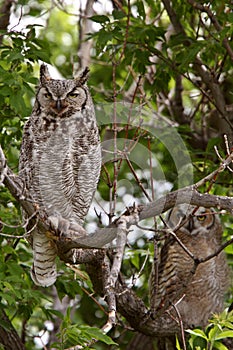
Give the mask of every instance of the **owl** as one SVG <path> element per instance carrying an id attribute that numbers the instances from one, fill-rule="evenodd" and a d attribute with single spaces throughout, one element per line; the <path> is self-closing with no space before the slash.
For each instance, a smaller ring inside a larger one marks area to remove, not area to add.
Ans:
<path id="1" fill-rule="evenodd" d="M 43 64 L 40 69 L 40 81 L 37 89 L 34 106 L 31 115 L 25 125 L 23 133 L 19 164 L 19 176 L 23 179 L 30 196 L 37 207 L 46 212 L 49 218 L 56 218 L 63 230 L 67 230 L 70 224 L 78 227 L 83 224 L 93 198 L 99 178 L 101 163 L 101 151 L 100 142 L 94 107 L 90 93 L 86 83 L 88 76 L 88 69 L 83 70 L 76 78 L 69 80 L 59 80 L 51 78 L 47 66 Z M 33 253 L 33 266 L 31 272 L 31 276 L 35 284 L 45 286 L 51 286 L 56 280 L 56 245 L 50 237 L 40 233 L 36 226 L 31 232 L 31 237 Z"/>
<path id="2" fill-rule="evenodd" d="M 165 312 L 171 313 L 171 317 L 178 317 L 172 305 L 175 305 L 186 328 L 191 328 L 199 326 L 206 326 L 208 320 L 213 313 L 218 313 L 222 311 L 224 306 L 224 295 L 228 286 L 228 268 L 225 255 L 223 251 L 211 259 L 196 266 L 190 254 L 199 259 L 204 259 L 217 251 L 221 244 L 222 232 L 222 227 L 219 218 L 213 209 L 199 208 L 183 204 L 176 207 L 169 213 L 168 220 L 169 227 L 173 229 L 179 224 L 180 228 L 175 233 L 179 242 L 169 233 L 166 237 L 160 252 L 158 268 L 152 270 L 150 284 L 151 307 L 155 312 L 155 317 Z M 185 252 L 182 245 L 187 248 Z"/>

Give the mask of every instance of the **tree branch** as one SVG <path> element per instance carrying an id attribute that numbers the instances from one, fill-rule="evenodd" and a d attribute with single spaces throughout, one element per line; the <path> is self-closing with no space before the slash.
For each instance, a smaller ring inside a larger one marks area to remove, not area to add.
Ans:
<path id="1" fill-rule="evenodd" d="M 112 224 L 106 227 L 89 234 L 83 228 L 81 233 L 72 231 L 65 235 L 61 232 L 55 231 L 48 220 L 46 213 L 36 207 L 36 203 L 34 203 L 30 200 L 30 196 L 24 187 L 22 180 L 8 168 L 3 151 L 0 146 L 0 174 L 2 174 L 3 182 L 13 196 L 18 201 L 30 217 L 34 214 L 35 220 L 38 220 L 38 227 L 42 234 L 49 231 L 53 237 L 57 244 L 58 250 L 58 255 L 66 262 L 70 263 L 71 257 L 69 251 L 75 248 L 82 248 L 86 249 L 93 248 L 101 248 L 110 243 L 117 237 L 118 228 L 117 223 L 119 219 L 115 220 Z M 233 203 L 233 198 L 225 196 L 217 196 L 209 194 L 198 193 L 197 188 L 201 186 L 206 182 L 214 178 L 218 173 L 226 168 L 232 163 L 233 157 L 233 151 L 222 163 L 219 168 L 195 184 L 173 192 L 169 193 L 165 196 L 148 204 L 138 206 L 138 222 L 144 219 L 157 216 L 178 204 L 187 203 L 193 205 L 207 207 L 205 208 L 215 207 L 219 209 L 224 209 L 232 213 Z M 128 216 L 127 226 L 135 225 L 135 213 L 127 209 L 123 215 Z M 67 255 L 67 261 L 65 258 Z"/>
<path id="2" fill-rule="evenodd" d="M 216 30 L 220 33 L 223 29 L 216 17 L 208 6 L 203 5 L 193 0 L 188 0 L 189 4 L 194 8 L 201 11 L 201 12 L 205 12 L 209 17 Z M 233 50 L 232 50 L 228 40 L 225 36 L 222 41 L 225 48 L 228 54 L 232 61 L 233 61 Z"/>
<path id="3" fill-rule="evenodd" d="M 89 66 L 90 62 L 91 56 L 90 52 L 93 44 L 92 40 L 87 38 L 88 34 L 92 33 L 93 31 L 92 26 L 92 22 L 89 18 L 95 14 L 95 12 L 93 8 L 94 0 L 88 0 L 86 3 L 85 9 L 83 14 L 80 18 L 78 24 L 79 36 L 79 40 L 77 53 L 79 61 L 79 69 L 82 68 Z"/>
<path id="4" fill-rule="evenodd" d="M 220 118 L 224 120 L 225 123 L 223 123 L 221 132 L 224 134 L 228 134 L 231 133 L 231 140 L 233 143 L 232 136 L 233 127 L 230 121 L 230 113 L 227 108 L 225 97 L 220 87 L 219 83 L 208 69 L 206 69 L 205 65 L 200 58 L 196 57 L 194 61 L 193 67 L 196 72 L 201 78 L 211 92 L 212 96 L 212 102 L 215 106 L 219 114 Z M 191 43 L 174 9 L 172 8 L 170 0 L 162 0 L 162 1 L 174 28 L 176 33 L 184 35 L 184 45 L 189 47 Z M 209 9 L 205 7 L 205 12 L 212 16 L 210 18 L 216 29 L 219 30 L 219 24 L 217 20 Z M 232 58 L 232 50 L 229 45 L 229 42 L 224 41 L 224 45 L 230 57 Z M 199 6 L 194 0 L 189 0 L 189 3 L 194 6 Z"/>
<path id="5" fill-rule="evenodd" d="M 5 0 L 2 4 L 2 5 L 0 9 L 0 30 L 2 31 L 6 31 L 9 24 L 10 14 L 11 9 L 12 5 L 14 2 L 14 0 Z M 5 35 L 0 35 L 0 44 L 2 44 L 3 36 Z"/>
<path id="6" fill-rule="evenodd" d="M 188 203 L 192 205 L 208 207 L 216 207 L 220 209 L 225 209 L 232 213 L 233 203 L 233 197 L 217 196 L 206 194 L 202 194 L 197 191 L 197 188 L 214 178 L 219 172 L 224 170 L 232 163 L 233 157 L 233 152 L 220 164 L 219 168 L 195 184 L 168 194 L 165 196 L 146 205 L 127 209 L 121 217 L 114 221 L 111 226 L 101 229 L 89 235 L 83 230 L 86 234 L 80 237 L 80 234 L 74 232 L 69 236 L 64 237 L 62 232 L 54 232 L 48 222 L 46 214 L 39 209 L 35 207 L 24 187 L 22 181 L 8 167 L 2 150 L 0 147 L 0 174 L 4 184 L 29 215 L 35 214 L 38 220 L 38 226 L 42 234 L 49 230 L 54 234 L 54 238 L 58 248 L 58 256 L 64 261 L 72 264 L 85 263 L 89 274 L 93 282 L 93 286 L 98 293 L 102 295 L 111 271 L 104 272 L 104 260 L 106 256 L 104 250 L 95 248 L 99 248 L 112 241 L 122 229 L 122 220 L 124 220 L 124 231 L 139 221 L 148 218 L 156 216 L 179 204 Z M 128 321 L 135 330 L 150 336 L 168 336 L 180 331 L 180 325 L 166 313 L 155 318 L 152 317 L 150 312 L 141 299 L 137 297 L 135 293 L 125 285 L 121 278 L 114 278 L 114 292 L 117 304 L 117 309 Z M 198 260 L 195 258 L 195 267 L 206 260 Z M 103 274 L 105 273 L 105 281 L 103 286 Z M 116 266 L 116 270 L 119 271 L 119 266 Z M 214 256 L 218 255 L 217 251 Z"/>
<path id="7" fill-rule="evenodd" d="M 0 310 L 0 317 L 1 321 L 0 330 L 0 345 L 4 345 L 4 349 L 11 350 L 25 350 L 24 344 L 22 342 L 18 334 L 7 316 L 5 312 L 1 307 Z"/>

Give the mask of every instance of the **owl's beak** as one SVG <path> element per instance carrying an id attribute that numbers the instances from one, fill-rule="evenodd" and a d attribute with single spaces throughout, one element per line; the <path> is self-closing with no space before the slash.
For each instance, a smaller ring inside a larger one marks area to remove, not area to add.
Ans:
<path id="1" fill-rule="evenodd" d="M 56 111 L 56 113 L 60 114 L 62 112 L 67 108 L 67 104 L 65 100 L 58 99 L 58 100 L 52 102 L 51 106 L 54 111 Z"/>
<path id="2" fill-rule="evenodd" d="M 63 108 L 62 104 L 60 99 L 59 98 L 56 102 L 56 109 L 59 111 L 61 111 Z"/>

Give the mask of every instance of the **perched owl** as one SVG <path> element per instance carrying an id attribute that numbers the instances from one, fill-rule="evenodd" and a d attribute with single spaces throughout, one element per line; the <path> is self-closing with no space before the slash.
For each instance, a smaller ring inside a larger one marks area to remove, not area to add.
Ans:
<path id="1" fill-rule="evenodd" d="M 87 214 L 96 189 L 99 177 L 101 164 L 101 154 L 100 141 L 93 103 L 86 83 L 87 79 L 88 68 L 81 72 L 79 76 L 71 80 L 57 80 L 51 78 L 46 65 L 42 65 L 40 69 L 40 82 L 36 94 L 34 107 L 31 115 L 24 128 L 19 165 L 19 174 L 22 178 L 35 204 L 40 208 L 46 211 L 49 217 L 56 217 L 58 221 L 63 223 L 63 228 L 69 224 L 74 225 L 82 225 Z M 31 272 L 32 278 L 36 285 L 48 286 L 56 282 L 56 246 L 50 238 L 42 234 L 36 228 L 32 230 L 33 266 Z"/>
<path id="2" fill-rule="evenodd" d="M 151 276 L 150 290 L 152 307 L 155 311 L 155 316 L 168 310 L 174 317 L 178 316 L 171 305 L 175 304 L 184 324 L 185 327 L 191 328 L 199 326 L 205 326 L 212 313 L 218 313 L 222 311 L 224 306 L 224 294 L 228 286 L 228 268 L 224 252 L 219 253 L 218 255 L 207 261 L 198 265 L 195 270 L 195 262 L 175 239 L 172 235 L 168 234 L 160 253 L 158 269 L 153 269 Z M 216 214 L 213 209 L 208 209 L 201 207 L 197 209 L 195 207 L 186 205 L 179 205 L 172 210 L 168 217 L 168 224 L 173 230 L 180 222 L 181 226 L 175 233 L 177 237 L 188 250 L 196 258 L 205 258 L 217 251 L 221 244 L 222 232 L 222 227 L 219 218 Z"/>

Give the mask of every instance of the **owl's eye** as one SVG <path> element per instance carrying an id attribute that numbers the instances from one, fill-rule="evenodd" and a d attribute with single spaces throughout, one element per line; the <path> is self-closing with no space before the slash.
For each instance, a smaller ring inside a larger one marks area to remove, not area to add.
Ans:
<path id="1" fill-rule="evenodd" d="M 79 96 L 79 92 L 72 92 L 67 95 L 71 98 L 77 98 Z"/>
<path id="2" fill-rule="evenodd" d="M 51 94 L 47 92 L 47 93 L 44 94 L 44 97 L 47 99 L 52 99 L 52 95 Z"/>
<path id="3" fill-rule="evenodd" d="M 198 221 L 205 221 L 206 217 L 206 215 L 198 215 L 197 218 Z"/>

